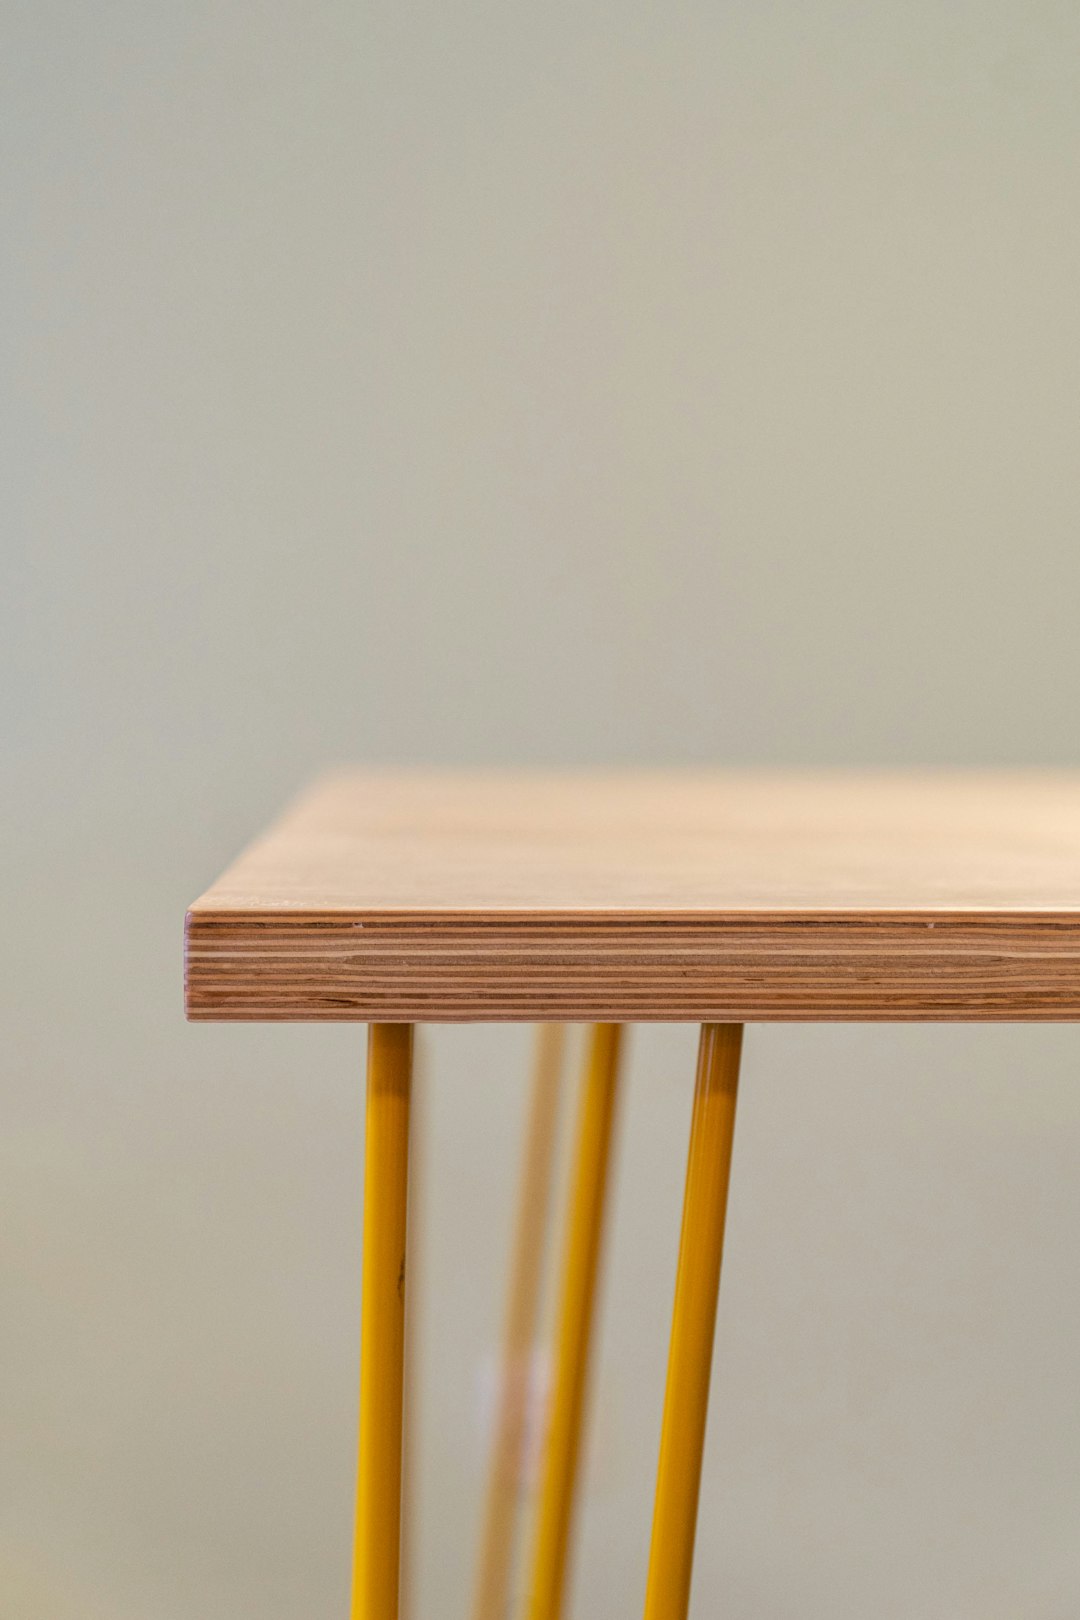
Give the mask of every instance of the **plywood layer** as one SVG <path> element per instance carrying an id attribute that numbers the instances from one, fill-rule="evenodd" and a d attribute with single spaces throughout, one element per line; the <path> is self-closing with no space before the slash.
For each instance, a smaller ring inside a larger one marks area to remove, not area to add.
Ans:
<path id="1" fill-rule="evenodd" d="M 192 1018 L 246 1020 L 644 1020 L 1071 1019 L 1080 1017 L 1080 776 L 1069 774 L 769 774 L 552 776 L 359 772 L 321 781 L 193 906 L 188 916 L 187 1007 Z"/>

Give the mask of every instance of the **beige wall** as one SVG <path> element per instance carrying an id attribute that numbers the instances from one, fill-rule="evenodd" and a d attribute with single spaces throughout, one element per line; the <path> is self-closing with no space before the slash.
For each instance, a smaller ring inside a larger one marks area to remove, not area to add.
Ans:
<path id="1" fill-rule="evenodd" d="M 0 1620 L 296 1620 L 345 1614 L 356 1377 L 361 1031 L 188 1027 L 179 1012 L 181 910 L 271 807 L 315 766 L 332 760 L 1077 763 L 1080 20 L 1069 4 L 696 4 L 413 5 L 7 1 L 0 85 L 4 320 L 0 703 L 3 707 L 0 1226 Z M 749 1032 L 694 1614 L 744 1620 L 1072 1620 L 1080 1609 L 1079 1031 L 1066 1029 L 765 1028 Z M 463 1615 L 480 1480 L 475 1380 L 495 1337 L 527 1034 L 464 1028 L 431 1034 L 420 1615 Z M 597 1450 L 580 1549 L 576 1620 L 625 1620 L 641 1600 L 694 1035 L 674 1027 L 634 1037 L 606 1300 Z"/>

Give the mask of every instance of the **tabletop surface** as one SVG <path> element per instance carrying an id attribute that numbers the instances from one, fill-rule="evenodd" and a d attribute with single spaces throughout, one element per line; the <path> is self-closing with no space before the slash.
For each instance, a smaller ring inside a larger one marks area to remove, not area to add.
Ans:
<path id="1" fill-rule="evenodd" d="M 341 773 L 318 782 L 195 903 L 188 915 L 187 1002 L 189 1017 L 204 1019 L 584 1019 L 1071 1019 L 1080 1017 L 1080 773 L 439 773 Z"/>

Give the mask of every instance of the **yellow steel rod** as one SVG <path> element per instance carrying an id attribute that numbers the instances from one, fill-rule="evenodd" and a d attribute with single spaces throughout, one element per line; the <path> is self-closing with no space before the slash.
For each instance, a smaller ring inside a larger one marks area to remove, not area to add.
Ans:
<path id="1" fill-rule="evenodd" d="M 401 1496 L 405 1269 L 407 1210 L 409 1112 L 413 1035 L 411 1025 L 371 1024 L 369 1032 L 365 1160 L 359 1452 L 351 1620 L 398 1620 Z"/>
<path id="2" fill-rule="evenodd" d="M 565 1590 L 576 1481 L 584 1418 L 590 1344 L 608 1173 L 621 1031 L 619 1025 L 596 1025 L 591 1034 L 583 1090 L 564 1255 L 551 1408 L 548 1422 L 527 1608 L 528 1620 L 559 1620 Z"/>
<path id="3" fill-rule="evenodd" d="M 558 1124 L 565 1031 L 561 1024 L 538 1025 L 529 1111 L 512 1250 L 497 1407 L 472 1615 L 474 1620 L 506 1620 L 517 1516 L 517 1497 L 526 1432 L 530 1368 L 538 1314 Z"/>
<path id="4" fill-rule="evenodd" d="M 409 1130 L 406 1264 L 408 1287 L 405 1304 L 403 1388 L 402 1482 L 400 1539 L 399 1620 L 415 1620 L 416 1562 L 415 1544 L 418 1497 L 418 1462 L 420 1423 L 420 1347 L 423 1336 L 420 1321 L 424 1224 L 424 1192 L 426 1181 L 430 1085 L 428 1050 L 422 1028 L 415 1035 L 412 1067 Z"/>
<path id="5" fill-rule="evenodd" d="M 702 1025 L 691 1130 L 645 1606 L 645 1620 L 687 1620 L 700 1480 L 733 1138 L 742 1037 L 742 1025 Z"/>

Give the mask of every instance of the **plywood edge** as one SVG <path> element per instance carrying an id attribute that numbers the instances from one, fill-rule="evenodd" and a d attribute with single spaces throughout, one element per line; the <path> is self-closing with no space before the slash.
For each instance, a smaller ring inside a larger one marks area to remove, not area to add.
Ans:
<path id="1" fill-rule="evenodd" d="M 373 912 L 211 906 L 204 901 L 190 908 L 186 921 L 185 1006 L 190 1020 L 520 1021 L 613 1019 L 626 1021 L 787 1020 L 1068 1021 L 1080 1018 L 1080 915 L 1001 909 L 954 911 L 672 911 L 398 910 Z"/>

